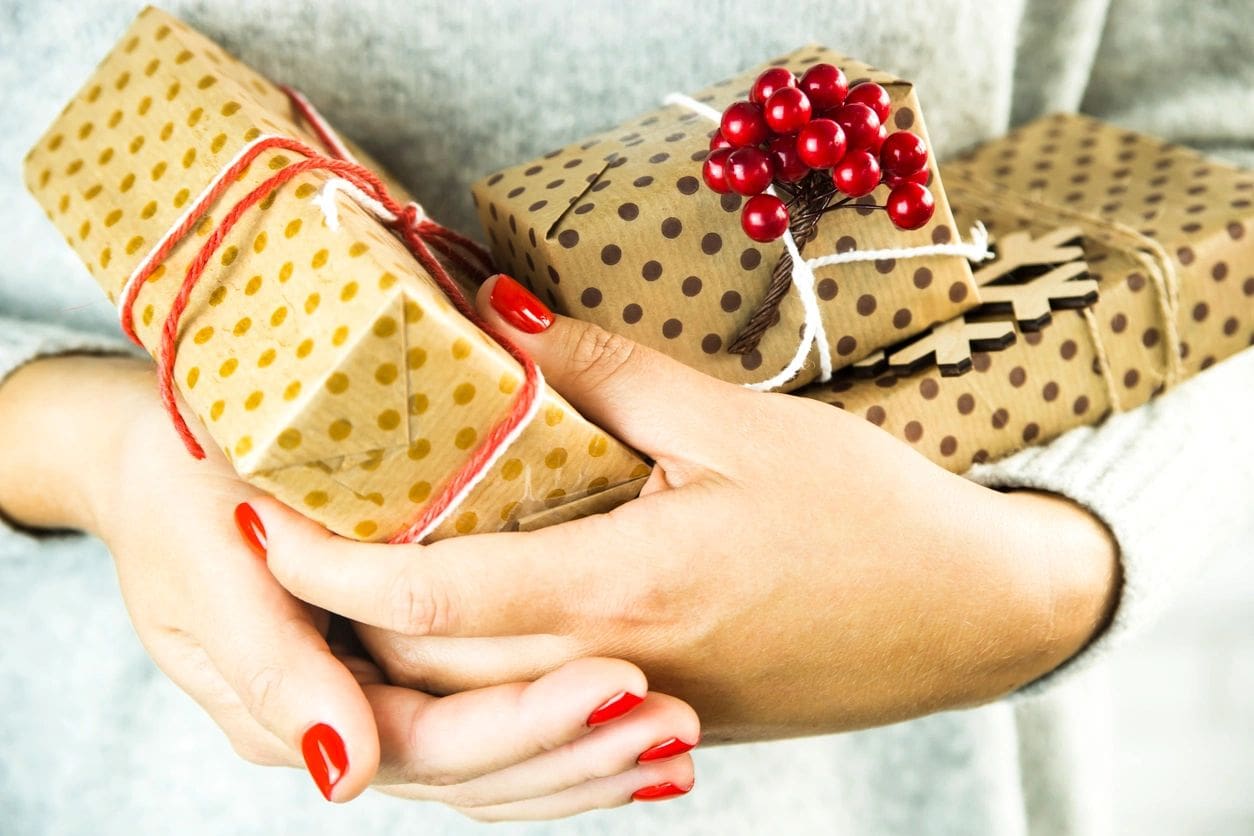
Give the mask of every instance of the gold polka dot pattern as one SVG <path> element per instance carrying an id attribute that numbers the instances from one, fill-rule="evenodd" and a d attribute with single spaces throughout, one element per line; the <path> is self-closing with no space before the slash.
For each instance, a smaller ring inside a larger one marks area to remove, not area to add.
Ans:
<path id="1" fill-rule="evenodd" d="M 355 204 L 340 197 L 341 229 L 332 232 L 311 199 L 327 177 L 312 172 L 266 198 L 229 233 L 193 295 L 183 322 L 175 374 L 181 393 L 242 476 L 341 535 L 366 540 L 384 540 L 414 519 L 506 411 L 523 375 L 511 357 L 459 315 L 395 237 Z M 293 121 L 286 94 L 174 18 L 149 7 L 27 157 L 25 171 L 29 187 L 112 300 L 129 274 L 196 195 L 244 144 L 264 133 L 290 134 L 317 148 L 317 139 Z M 514 527 L 526 517 L 639 479 L 644 463 L 550 392 L 544 395 L 537 417 L 491 472 L 433 535 L 437 537 Z M 261 154 L 232 191 L 154 273 L 138 298 L 136 328 L 145 345 L 156 346 L 166 313 L 190 261 L 232 201 L 293 160 L 285 152 Z M 387 181 L 397 199 L 408 199 L 403 190 Z M 380 168 L 354 149 L 366 166 Z"/>
<path id="2" fill-rule="evenodd" d="M 1088 216 L 1120 223 L 1158 241 L 1173 260 L 1179 279 L 1177 325 L 1185 374 L 1195 374 L 1254 343 L 1254 260 L 1246 238 L 1254 228 L 1254 173 L 1237 170 L 1185 149 L 1083 117 L 1061 115 L 1038 120 L 946 167 L 945 178 L 959 220 L 983 219 L 994 236 L 1024 229 L 1036 236 L 1048 232 L 1057 219 L 1033 216 L 1033 204 L 1023 202 L 1012 212 L 1013 194 Z M 1079 311 L 1057 311 L 1041 331 L 1019 333 L 1018 342 L 1002 351 L 973 354 L 973 371 L 959 377 L 944 377 L 934 368 L 906 376 L 884 375 L 874 379 L 844 378 L 805 389 L 801 394 L 848 409 L 899 437 L 941 465 L 960 473 L 976 462 L 997 459 L 1027 445 L 1044 443 L 1072 427 L 1100 422 L 1115 409 L 1131 409 L 1163 392 L 1168 345 L 1158 294 L 1135 253 L 1102 233 L 1102 224 L 1081 222 L 1083 247 L 1092 277 L 1099 279 L 1099 300 L 1092 309 L 1093 325 L 1110 364 L 1109 386 L 1101 373 L 1093 332 Z"/>
<path id="3" fill-rule="evenodd" d="M 713 124 L 675 105 L 653 111 L 623 125 L 485 178 L 473 187 L 477 211 L 499 264 L 559 311 L 595 322 L 723 379 L 743 383 L 767 380 L 788 364 L 797 350 L 803 313 L 795 288 L 783 299 L 777 323 L 768 329 L 756 350 L 741 356 L 726 351 L 761 301 L 783 248 L 782 242 L 758 244 L 745 237 L 738 220 L 742 197 L 714 193 L 699 182 Z M 835 368 L 840 368 L 979 303 L 967 261 L 954 256 L 835 265 L 816 270 L 816 289 Z M 803 254 L 808 258 L 849 250 L 917 246 L 953 241 L 959 232 L 933 166 L 931 189 L 938 203 L 932 222 L 913 232 L 897 230 L 879 210 L 847 209 L 827 214 Z M 873 80 L 884 84 L 893 101 L 892 130 L 908 128 L 928 138 L 913 84 L 812 45 L 770 63 L 800 71 L 822 60 L 844 67 L 851 81 Z M 693 97 L 718 109 L 746 95 L 761 66 L 701 91 Z M 817 376 L 817 351 L 812 350 L 809 364 L 785 389 L 797 388 Z M 888 191 L 883 187 L 861 201 L 883 205 Z"/>

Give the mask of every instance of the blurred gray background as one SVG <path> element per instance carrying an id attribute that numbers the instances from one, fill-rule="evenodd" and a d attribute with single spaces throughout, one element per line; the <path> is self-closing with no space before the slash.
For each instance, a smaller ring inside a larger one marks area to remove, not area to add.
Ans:
<path id="1" fill-rule="evenodd" d="M 917 79 L 927 107 L 929 129 L 950 155 L 1044 110 L 1079 108 L 1244 162 L 1254 164 L 1254 1 L 1120 0 L 1068 3 L 1001 0 L 974 5 L 968 0 L 823 3 L 827 18 L 784 12 L 765 4 L 672 4 L 669 31 L 632 31 L 632 11 L 659 4 L 570 1 L 543 52 L 543 76 L 512 73 L 495 59 L 538 14 L 528 2 L 465 4 L 463 28 L 438 32 L 388 25 L 387 2 L 226 2 L 171 0 L 162 5 L 187 16 L 259 69 L 302 86 L 333 120 L 408 179 L 429 208 L 463 228 L 474 229 L 466 186 L 474 176 L 530 157 L 653 105 L 669 89 L 692 89 L 744 65 L 730 45 L 744 28 L 757 28 L 760 58 L 816 39 Z M 118 600 L 111 565 L 101 549 L 78 550 L 64 543 L 39 554 L 10 554 L 0 568 L 0 600 L 17 602 L 46 619 L 0 610 L 0 661 L 25 645 L 32 655 L 8 666 L 25 674 L 28 657 L 49 665 L 46 677 L 32 677 L 23 694 L 0 692 L 0 709 L 51 702 L 68 692 L 88 704 L 116 699 L 119 713 L 150 730 L 150 739 L 120 742 L 102 714 L 9 721 L 44 744 L 26 763 L 0 751 L 0 836 L 14 831 L 5 818 L 5 784 L 43 769 L 77 787 L 62 797 L 43 788 L 21 799 L 36 808 L 135 806 L 135 797 L 168 793 L 202 780 L 259 784 L 279 796 L 315 799 L 301 773 L 265 774 L 229 755 L 229 746 L 215 726 L 143 658 Z M 1117 833 L 1130 834 L 1254 834 L 1254 544 L 1245 544 L 1214 566 L 1153 628 L 1116 653 L 1099 674 L 1113 679 Z M 53 303 L 69 325 L 114 330 L 114 314 L 18 183 L 16 162 L 143 3 L 0 0 L 0 96 L 13 130 L 0 135 L 0 253 L 12 282 L 0 282 L 0 310 L 33 317 Z M 580 72 L 578 58 L 595 65 L 595 40 L 579 34 L 631 31 L 631 50 L 652 59 L 626 79 Z M 485 60 L 428 68 L 374 60 L 377 53 L 432 50 L 461 39 L 475 39 Z M 541 82 L 553 89 L 547 107 L 523 125 L 500 102 Z M 78 744 L 118 773 L 77 780 L 64 766 Z M 357 52 L 342 74 L 328 70 L 328 44 L 348 38 Z M 100 670 L 66 672 L 58 652 L 70 647 L 100 664 Z M 127 785 L 123 776 L 169 762 L 149 786 Z M 326 832 L 350 832 L 346 809 L 326 815 Z M 1170 105 L 1183 95 L 1205 102 L 1208 118 Z M 166 832 L 171 821 L 151 818 L 135 832 Z M 28 288 L 54 274 L 68 279 L 34 293 Z M 893 27 L 879 27 L 865 9 L 893 17 Z M 1016 56 L 1015 31 L 1036 33 Z M 258 822 L 259 832 L 285 832 L 283 822 Z M 372 27 L 353 26 L 361 15 L 386 21 Z M 420 130 L 433 123 L 449 128 L 435 137 Z M 691 33 L 692 47 L 673 38 L 675 31 Z M 1115 27 L 1140 16 L 1144 26 Z"/>
<path id="2" fill-rule="evenodd" d="M 1245 544 L 1217 564 L 1156 624 L 1113 656 L 1107 674 L 1114 679 L 1114 713 L 1117 832 L 1121 834 L 1254 834 L 1254 544 Z"/>

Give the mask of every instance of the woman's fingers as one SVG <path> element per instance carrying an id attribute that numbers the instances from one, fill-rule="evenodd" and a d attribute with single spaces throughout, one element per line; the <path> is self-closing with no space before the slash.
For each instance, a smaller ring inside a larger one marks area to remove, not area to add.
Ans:
<path id="1" fill-rule="evenodd" d="M 506 683 L 533 681 L 575 659 L 588 654 L 578 643 L 567 637 L 554 635 L 508 636 L 497 638 L 455 638 L 436 636 L 415 637 L 357 624 L 356 630 L 366 651 L 386 673 L 388 682 L 435 695 L 451 694 Z"/>
<path id="2" fill-rule="evenodd" d="M 548 796 L 496 805 L 476 806 L 453 806 L 464 815 L 480 821 L 489 822 L 560 819 L 597 809 L 607 809 L 622 806 L 633 801 L 662 801 L 686 795 L 695 785 L 694 765 L 690 755 L 685 754 L 664 762 L 646 763 L 614 776 L 586 782 Z M 386 792 L 399 795 L 398 788 L 381 788 Z"/>
<path id="3" fill-rule="evenodd" d="M 573 662 L 531 683 L 512 683 L 436 698 L 395 686 L 367 686 L 367 690 L 375 715 L 382 754 L 379 783 L 415 783 L 435 785 L 459 784 L 508 767 L 565 745 L 588 734 L 593 726 L 621 717 L 639 706 L 647 692 L 647 682 L 642 672 L 630 663 L 612 659 L 588 658 Z"/>
<path id="4" fill-rule="evenodd" d="M 602 529 L 604 517 L 590 517 L 541 531 L 478 535 L 439 542 L 426 547 L 360 543 L 336 536 L 272 499 L 256 499 L 250 503 L 265 526 L 268 543 L 267 565 L 275 578 L 296 597 L 355 621 L 409 635 L 509 635 L 556 632 L 566 614 L 584 602 L 577 592 L 597 569 L 597 556 L 603 557 L 613 539 Z M 597 544 L 600 555 L 588 554 L 589 543 Z"/>
<path id="5" fill-rule="evenodd" d="M 368 702 L 354 676 L 331 653 L 303 614 L 265 612 L 259 609 L 242 616 L 220 635 L 207 638 L 207 647 L 218 668 L 255 720 L 300 755 L 320 792 L 330 801 L 346 801 L 356 796 L 370 784 L 377 768 L 378 752 L 377 734 Z"/>
<path id="6" fill-rule="evenodd" d="M 637 770 L 643 764 L 655 764 L 681 757 L 696 745 L 701 730 L 695 712 L 683 702 L 667 695 L 650 693 L 641 705 L 622 718 L 601 725 L 584 735 L 523 762 L 471 780 L 451 785 L 431 785 L 409 784 L 392 787 L 395 794 L 414 799 L 436 801 L 460 808 L 480 808 L 551 796 L 590 782 L 598 782 Z M 625 784 L 637 784 L 626 795 L 645 785 L 642 778 L 623 778 Z"/>
<path id="7" fill-rule="evenodd" d="M 447 803 L 469 818 L 485 822 L 530 821 L 559 819 L 598 809 L 611 809 L 635 801 L 664 801 L 685 795 L 695 787 L 695 770 L 691 755 L 684 754 L 665 762 L 646 763 L 614 776 L 586 782 L 547 796 L 500 804 L 478 806 Z M 377 788 L 382 792 L 405 798 L 416 798 L 407 786 Z"/>
<path id="8" fill-rule="evenodd" d="M 656 351 L 584 321 L 550 315 L 545 319 L 552 324 L 542 330 L 517 328 L 515 315 L 520 305 L 529 306 L 540 303 L 509 276 L 495 276 L 483 284 L 476 297 L 477 308 L 490 324 L 500 329 L 535 359 L 549 382 L 586 417 L 635 448 L 661 461 L 673 457 L 698 460 L 716 457 L 722 446 L 723 430 L 738 417 L 728 409 L 752 394 L 699 372 Z"/>
<path id="9" fill-rule="evenodd" d="M 356 678 L 332 653 L 314 625 L 308 610 L 284 591 L 265 570 L 239 574 L 228 588 L 204 589 L 204 612 L 215 613 L 211 629 L 202 630 L 204 648 L 222 675 L 257 722 L 299 754 L 319 790 L 330 801 L 347 801 L 370 785 L 378 765 L 378 736 L 370 706 Z"/>
<path id="10" fill-rule="evenodd" d="M 258 723 L 217 669 L 202 647 L 179 634 L 157 634 L 157 640 L 146 646 L 154 661 L 171 680 L 197 703 L 223 731 L 235 752 L 244 760 L 261 766 L 298 766 L 299 759 L 289 746 Z"/>
<path id="11" fill-rule="evenodd" d="M 665 762 L 643 764 L 628 772 L 579 785 L 547 797 L 508 804 L 474 808 L 457 808 L 464 814 L 477 820 L 488 822 L 560 819 L 595 809 L 607 809 L 622 806 L 632 801 L 650 802 L 663 801 L 682 796 L 692 791 L 695 785 L 695 768 L 691 756 L 686 754 Z"/>

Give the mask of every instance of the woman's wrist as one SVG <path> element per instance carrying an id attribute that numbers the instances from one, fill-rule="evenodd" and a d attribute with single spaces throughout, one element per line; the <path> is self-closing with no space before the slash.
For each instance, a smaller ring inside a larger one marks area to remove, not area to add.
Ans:
<path id="1" fill-rule="evenodd" d="M 151 409 L 153 386 L 151 365 L 136 358 L 68 355 L 38 359 L 20 368 L 0 385 L 0 507 L 9 518 L 31 528 L 74 528 L 99 534 L 103 503 L 112 492 L 130 420 Z"/>
<path id="2" fill-rule="evenodd" d="M 1117 542 L 1105 525 L 1088 510 L 1062 496 L 1038 491 L 1016 491 L 997 495 L 1004 519 L 1003 535 L 1014 545 L 1004 553 L 1008 570 L 1027 593 L 1021 619 L 1013 626 L 1020 645 L 1014 648 L 1019 662 L 1016 689 L 1049 673 L 1087 647 L 1108 624 L 1117 605 L 1122 582 Z"/>
<path id="3" fill-rule="evenodd" d="M 917 636 L 902 645 L 916 659 L 905 658 L 898 667 L 910 679 L 888 682 L 881 703 L 890 709 L 882 714 L 855 718 L 855 725 L 877 725 L 940 710 L 980 705 L 1005 696 L 1048 674 L 1087 645 L 1107 622 L 1119 590 L 1116 543 L 1101 522 L 1080 506 L 1053 494 L 1030 492 L 1001 493 L 929 467 L 902 474 L 915 496 L 928 498 L 908 504 L 906 513 L 918 513 L 918 519 L 889 534 L 892 550 L 900 550 L 907 581 L 902 578 L 902 567 L 886 567 L 889 588 L 900 583 L 896 598 L 900 624 L 909 624 Z"/>

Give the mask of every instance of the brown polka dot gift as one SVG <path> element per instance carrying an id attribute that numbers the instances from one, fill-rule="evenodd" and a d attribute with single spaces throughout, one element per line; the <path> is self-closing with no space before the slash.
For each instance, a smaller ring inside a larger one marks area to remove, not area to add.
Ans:
<path id="1" fill-rule="evenodd" d="M 459 313 L 433 277 L 449 282 L 456 251 L 428 271 L 381 219 L 382 208 L 352 188 L 355 163 L 333 170 L 301 167 L 311 159 L 266 142 L 321 148 L 339 141 L 297 95 L 280 89 L 174 18 L 152 8 L 146 9 L 25 160 L 27 186 L 114 303 L 129 298 L 134 336 L 159 360 L 173 356 L 172 381 L 183 399 L 180 411 L 199 419 L 242 477 L 342 535 L 362 540 L 387 540 L 430 516 L 429 537 L 497 530 L 603 510 L 637 492 L 649 469 L 635 454 L 583 418 L 542 383 L 516 433 L 485 458 L 486 438 L 516 406 L 525 371 L 513 356 Z M 472 461 L 483 461 L 480 481 L 468 481 L 442 516 L 427 513 Z M 225 190 L 201 220 L 190 214 L 215 182 Z M 189 297 L 178 299 L 190 267 L 201 271 Z M 337 156 L 379 169 L 356 150 L 342 146 Z M 266 196 L 237 217 L 231 215 L 253 191 Z M 384 176 L 397 205 L 409 198 Z M 267 183 L 289 170 L 290 180 L 270 191 Z M 186 307 L 169 330 L 172 310 L 185 301 Z M 169 238 L 191 216 L 182 238 Z"/>
<path id="2" fill-rule="evenodd" d="M 616 127 L 482 179 L 473 189 L 477 210 L 498 264 L 561 312 L 594 322 L 723 379 L 761 389 L 790 391 L 979 303 L 966 255 L 982 250 L 955 222 L 937 175 L 914 85 L 818 46 L 809 46 L 692 95 L 665 95 L 666 105 Z M 904 160 L 914 165 L 904 189 L 916 199 L 896 202 L 889 167 Z M 830 202 L 809 187 L 844 183 L 845 199 Z M 790 132 L 813 116 L 809 148 Z M 797 195 L 789 211 L 781 203 L 791 186 Z M 730 161 L 726 173 L 741 180 L 723 181 L 723 157 Z M 885 160 L 884 185 L 879 184 L 879 160 Z M 769 104 L 781 99 L 777 122 Z M 738 108 L 750 118 L 736 122 Z"/>
<path id="3" fill-rule="evenodd" d="M 968 316 L 945 324 L 916 342 L 894 347 L 829 384 L 809 387 L 801 393 L 860 414 L 951 470 L 962 471 L 977 462 L 999 458 L 1027 445 L 1044 443 L 1072 427 L 1099 422 L 1112 413 L 1141 405 L 1178 382 L 1254 344 L 1254 172 L 1238 170 L 1183 148 L 1081 116 L 1057 115 L 1033 122 L 945 167 L 945 181 L 958 218 L 981 218 L 991 231 L 999 260 L 975 272 L 985 304 Z"/>

